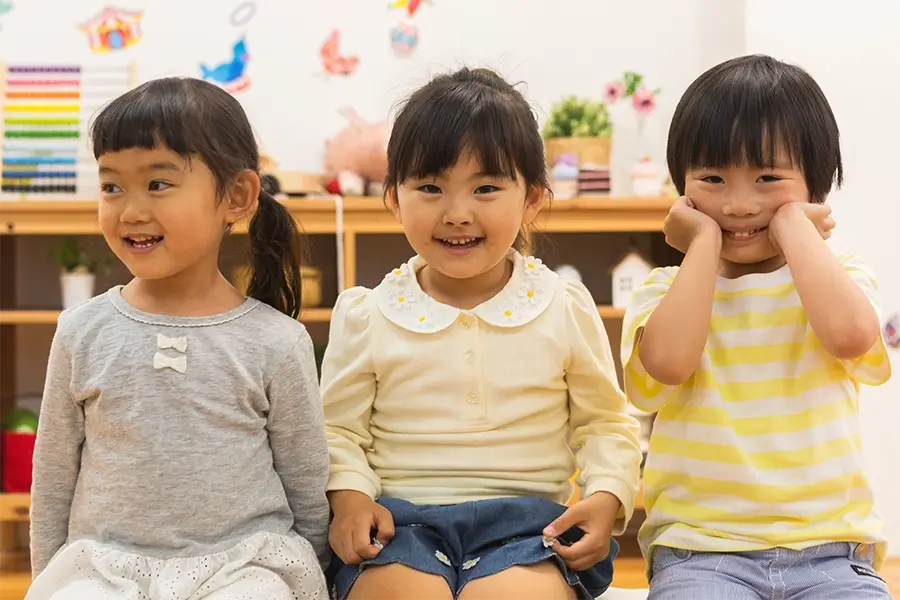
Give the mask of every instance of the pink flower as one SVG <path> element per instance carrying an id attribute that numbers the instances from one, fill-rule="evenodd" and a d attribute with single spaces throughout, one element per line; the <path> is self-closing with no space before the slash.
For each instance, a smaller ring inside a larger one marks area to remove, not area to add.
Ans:
<path id="1" fill-rule="evenodd" d="M 640 89 L 635 91 L 632 97 L 632 103 L 634 108 L 638 114 L 645 115 L 651 112 L 655 107 L 656 102 L 653 92 L 645 89 Z"/>
<path id="2" fill-rule="evenodd" d="M 607 85 L 605 91 L 605 98 L 607 103 L 610 104 L 614 103 L 623 97 L 624 97 L 625 91 L 624 85 L 620 82 L 614 82 Z"/>

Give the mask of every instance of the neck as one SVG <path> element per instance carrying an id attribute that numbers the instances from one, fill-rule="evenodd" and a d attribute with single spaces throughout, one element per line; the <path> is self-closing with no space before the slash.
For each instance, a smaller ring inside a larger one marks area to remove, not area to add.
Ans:
<path id="1" fill-rule="evenodd" d="M 228 282 L 215 265 L 200 268 L 200 264 L 163 279 L 148 279 L 136 278 L 129 282 L 122 291 L 123 298 L 137 309 L 145 312 L 175 316 L 207 316 L 222 313 L 237 307 L 244 301 L 244 297 Z"/>
<path id="2" fill-rule="evenodd" d="M 498 294 L 510 279 L 513 269 L 513 263 L 505 258 L 495 266 L 473 277 L 465 279 L 457 279 L 449 277 L 426 265 L 418 274 L 419 283 L 425 293 L 441 303 L 465 310 L 470 310 L 492 298 Z"/>
<path id="3" fill-rule="evenodd" d="M 729 279 L 733 279 L 751 274 L 756 274 L 771 273 L 783 267 L 786 263 L 785 257 L 778 255 L 768 259 L 757 263 L 747 264 L 733 263 L 725 260 L 721 260 L 718 272 L 721 276 Z"/>

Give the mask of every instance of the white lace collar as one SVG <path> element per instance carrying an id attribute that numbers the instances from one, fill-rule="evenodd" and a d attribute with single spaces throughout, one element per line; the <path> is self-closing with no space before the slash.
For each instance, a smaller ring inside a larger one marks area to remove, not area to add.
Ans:
<path id="1" fill-rule="evenodd" d="M 510 279 L 500 293 L 470 311 L 466 311 L 438 302 L 422 291 L 415 274 L 426 264 L 421 257 L 416 256 L 386 275 L 382 283 L 374 288 L 373 293 L 377 305 L 386 318 L 399 326 L 411 331 L 425 333 L 434 333 L 449 327 L 463 313 L 473 314 L 487 323 L 499 327 L 516 327 L 527 323 L 538 317 L 549 306 L 558 287 L 558 276 L 538 259 L 533 257 L 525 257 L 513 250 L 508 257 L 515 265 Z"/>

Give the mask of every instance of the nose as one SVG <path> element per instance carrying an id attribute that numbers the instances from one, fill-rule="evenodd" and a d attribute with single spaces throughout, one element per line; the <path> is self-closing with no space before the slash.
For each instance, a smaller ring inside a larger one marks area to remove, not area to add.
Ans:
<path id="1" fill-rule="evenodd" d="M 456 198 L 458 199 L 451 199 L 443 216 L 443 224 L 454 226 L 464 226 L 471 225 L 475 219 L 469 202 L 464 199 Z"/>
<path id="2" fill-rule="evenodd" d="M 150 221 L 150 210 L 147 202 L 140 198 L 135 197 L 123 198 L 124 206 L 120 215 L 120 221 L 124 223 L 144 223 Z"/>
<path id="3" fill-rule="evenodd" d="M 750 196 L 739 194 L 729 197 L 722 206 L 722 211 L 725 216 L 734 217 L 747 217 L 754 216 L 760 213 L 761 208 L 760 203 Z"/>

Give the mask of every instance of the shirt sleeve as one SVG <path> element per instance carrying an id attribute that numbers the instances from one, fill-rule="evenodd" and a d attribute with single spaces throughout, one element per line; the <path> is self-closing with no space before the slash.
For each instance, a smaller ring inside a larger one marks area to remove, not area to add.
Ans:
<path id="1" fill-rule="evenodd" d="M 640 359 L 639 349 L 644 327 L 649 318 L 669 289 L 677 271 L 677 267 L 654 268 L 646 281 L 634 292 L 631 302 L 626 311 L 623 323 L 621 347 L 621 355 L 625 391 L 628 399 L 639 410 L 650 413 L 657 412 L 666 402 L 672 398 L 678 387 L 663 384 L 653 379 L 646 371 Z"/>
<path id="2" fill-rule="evenodd" d="M 876 342 L 870 350 L 862 356 L 855 359 L 840 361 L 852 378 L 865 385 L 876 386 L 882 385 L 890 379 L 892 370 L 890 361 L 882 331 L 880 331 Z M 845 272 L 862 290 L 875 310 L 878 318 L 879 328 L 882 321 L 882 309 L 876 276 L 870 267 L 858 257 L 849 256 L 839 259 Z"/>
<path id="3" fill-rule="evenodd" d="M 298 534 L 308 540 L 314 549 L 324 569 L 329 565 L 331 557 L 328 536 L 330 510 L 325 491 L 328 475 L 328 456 L 321 402 L 317 381 L 317 373 L 313 345 L 305 329 L 267 386 L 269 406 L 267 426 L 274 462 L 274 467 L 283 484 L 288 502 L 295 519 L 294 527 Z"/>
<path id="4" fill-rule="evenodd" d="M 328 345 L 322 363 L 322 390 L 330 463 L 330 477 L 327 491 L 350 490 L 362 492 L 374 499 L 380 495 L 380 479 L 368 463 L 367 452 L 374 446 L 370 430 L 370 421 L 376 390 L 376 377 L 373 364 L 370 323 L 369 289 L 358 287 L 346 290 L 338 298 L 333 313 Z"/>
<path id="5" fill-rule="evenodd" d="M 85 424 L 83 407 L 72 394 L 72 353 L 66 339 L 67 320 L 65 312 L 60 318 L 57 330 L 52 340 L 40 412 L 37 438 L 33 461 L 33 478 L 31 496 L 30 540 L 32 576 L 36 578 L 45 568 L 55 554 L 67 543 L 69 519 L 81 462 L 82 446 L 85 439 Z"/>
<path id="6" fill-rule="evenodd" d="M 640 467 L 642 456 L 638 438 L 640 427 L 636 419 L 628 414 L 626 399 L 619 386 L 608 336 L 590 292 L 580 282 L 566 282 L 568 295 L 567 320 L 567 332 L 570 342 L 570 352 L 565 376 L 568 388 L 571 440 L 579 472 L 578 481 L 585 497 L 601 491 L 613 494 L 621 501 L 622 509 L 613 533 L 618 536 L 623 532 L 633 513 L 636 498 L 640 485 Z"/>

